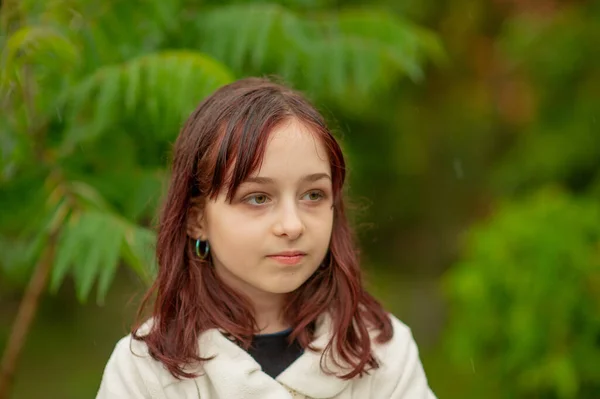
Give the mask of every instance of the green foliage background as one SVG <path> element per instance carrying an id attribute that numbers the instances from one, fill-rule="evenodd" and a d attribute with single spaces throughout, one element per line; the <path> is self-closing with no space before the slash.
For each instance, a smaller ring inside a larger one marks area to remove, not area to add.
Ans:
<path id="1" fill-rule="evenodd" d="M 130 296 L 142 293 L 153 272 L 153 223 L 166 179 L 170 147 L 183 120 L 202 98 L 226 82 L 248 75 L 277 75 L 311 96 L 341 138 L 350 163 L 350 195 L 359 205 L 354 212 L 371 290 L 415 331 L 431 386 L 440 398 L 598 398 L 600 393 L 600 3 L 591 1 L 475 2 L 465 0 L 349 1 L 313 0 L 257 1 L 169 1 L 3 0 L 0 12 L 0 342 L 4 348 L 23 290 L 40 260 L 53 255 L 49 286 L 17 371 L 14 398 L 40 397 L 92 398 L 113 345 L 126 331 L 137 302 Z"/>

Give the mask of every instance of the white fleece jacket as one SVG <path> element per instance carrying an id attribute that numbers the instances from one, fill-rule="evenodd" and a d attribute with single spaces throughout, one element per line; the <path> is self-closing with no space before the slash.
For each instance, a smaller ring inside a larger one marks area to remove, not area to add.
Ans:
<path id="1" fill-rule="evenodd" d="M 394 332 L 393 339 L 387 343 L 375 346 L 374 353 L 381 366 L 368 375 L 348 381 L 324 373 L 320 366 L 321 354 L 307 350 L 275 379 L 262 372 L 259 364 L 245 351 L 229 340 L 216 329 L 205 331 L 199 338 L 200 356 L 218 355 L 201 366 L 203 374 L 194 379 L 176 380 L 161 364 L 150 357 L 145 343 L 133 340 L 129 334 L 118 342 L 106 366 L 96 399 L 168 399 L 311 399 L 436 399 L 430 389 L 420 360 L 416 344 L 408 327 L 391 315 Z M 314 345 L 323 349 L 331 337 L 329 317 L 323 315 L 318 322 Z M 341 372 L 346 370 L 334 367 L 329 357 L 324 360 L 329 370 Z M 201 370 L 188 367 L 185 371 L 197 371 Z"/>

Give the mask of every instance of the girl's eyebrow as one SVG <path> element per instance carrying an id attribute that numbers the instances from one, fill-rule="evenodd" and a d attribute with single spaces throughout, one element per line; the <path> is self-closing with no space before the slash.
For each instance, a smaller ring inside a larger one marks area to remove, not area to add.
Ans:
<path id="1" fill-rule="evenodd" d="M 299 180 L 302 182 L 314 182 L 323 179 L 327 179 L 331 180 L 330 174 L 325 173 L 316 173 L 312 174 L 306 175 Z M 269 184 L 275 184 L 275 179 L 267 177 L 249 177 L 243 182 L 246 183 Z"/>

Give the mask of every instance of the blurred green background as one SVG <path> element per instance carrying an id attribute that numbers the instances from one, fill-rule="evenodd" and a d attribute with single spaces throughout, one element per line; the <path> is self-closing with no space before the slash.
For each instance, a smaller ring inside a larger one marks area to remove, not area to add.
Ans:
<path id="1" fill-rule="evenodd" d="M 10 398 L 94 398 L 105 363 L 117 339 L 126 333 L 153 269 L 152 248 L 157 205 L 165 186 L 170 148 L 184 119 L 202 99 L 220 85 L 248 75 L 277 75 L 307 94 L 330 121 L 348 156 L 352 216 L 360 237 L 367 280 L 371 291 L 413 329 L 430 383 L 438 398 L 600 398 L 600 2 L 580 0 L 404 0 L 345 1 L 321 0 L 236 1 L 144 0 L 2 0 L 0 11 L 0 347 L 5 353 L 5 370 L 19 356 Z M 13 327 L 17 338 L 27 338 L 18 354 L 19 340 L 9 341 Z"/>

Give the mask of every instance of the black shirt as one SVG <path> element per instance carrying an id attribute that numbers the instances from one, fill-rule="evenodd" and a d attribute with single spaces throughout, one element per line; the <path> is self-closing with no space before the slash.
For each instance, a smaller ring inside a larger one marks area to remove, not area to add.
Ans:
<path id="1" fill-rule="evenodd" d="M 277 333 L 267 334 L 255 335 L 252 341 L 251 347 L 248 349 L 248 353 L 260 364 L 264 372 L 273 378 L 275 378 L 297 359 L 304 352 L 297 340 L 290 344 L 288 343 L 288 339 L 293 329 L 289 329 Z"/>

